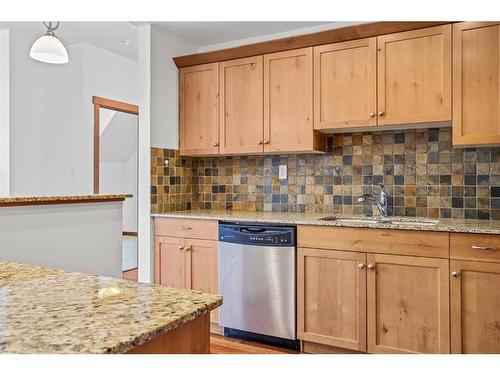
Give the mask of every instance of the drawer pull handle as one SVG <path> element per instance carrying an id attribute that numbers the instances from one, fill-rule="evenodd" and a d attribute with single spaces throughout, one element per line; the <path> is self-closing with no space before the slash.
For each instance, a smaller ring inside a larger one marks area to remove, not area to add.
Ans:
<path id="1" fill-rule="evenodd" d="M 482 251 L 496 251 L 496 247 L 494 246 L 480 246 L 472 245 L 472 249 Z"/>
<path id="2" fill-rule="evenodd" d="M 191 230 L 194 228 L 190 227 L 182 227 L 183 230 Z"/>

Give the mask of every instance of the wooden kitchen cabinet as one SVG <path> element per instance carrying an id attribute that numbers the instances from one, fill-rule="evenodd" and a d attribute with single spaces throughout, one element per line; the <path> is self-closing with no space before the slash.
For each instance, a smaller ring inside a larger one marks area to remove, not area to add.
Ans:
<path id="1" fill-rule="evenodd" d="M 201 291 L 214 294 L 218 294 L 218 242 L 210 240 L 185 239 L 186 267 L 186 288 L 188 289 Z M 218 310 L 211 311 L 211 322 L 218 322 Z"/>
<path id="2" fill-rule="evenodd" d="M 314 128 L 320 130 L 355 127 L 377 126 L 377 37 L 368 38 L 319 46 L 314 47 Z"/>
<path id="3" fill-rule="evenodd" d="M 179 69 L 179 97 L 180 111 L 179 115 L 180 131 L 180 155 L 209 155 L 218 154 L 219 150 L 219 94 L 218 90 L 219 86 L 219 62 Z"/>
<path id="4" fill-rule="evenodd" d="M 184 239 L 180 238 L 171 237 L 155 236 L 155 283 L 174 288 L 186 288 L 186 278 L 185 273 L 186 263 L 185 254 L 182 250 L 184 246 Z"/>
<path id="5" fill-rule="evenodd" d="M 368 352 L 373 353 L 450 353 L 449 302 L 449 261 L 445 259 L 374 254 L 367 254 L 367 326 Z"/>
<path id="6" fill-rule="evenodd" d="M 297 273 L 298 287 L 297 294 L 298 336 L 301 340 L 360 351 L 366 351 L 366 254 L 362 253 L 313 249 L 299 248 Z"/>
<path id="7" fill-rule="evenodd" d="M 451 353 L 500 353 L 500 264 L 496 263 L 479 262 L 456 260 L 451 260 L 450 268 L 451 276 Z"/>
<path id="8" fill-rule="evenodd" d="M 155 283 L 170 287 L 196 290 L 214 294 L 218 294 L 218 244 L 217 237 L 218 223 L 214 220 L 203 220 L 168 218 L 156 218 L 154 222 L 155 244 Z M 213 310 L 211 314 L 211 323 L 218 323 L 218 310 Z"/>
<path id="9" fill-rule="evenodd" d="M 220 64 L 220 154 L 246 154 L 263 152 L 263 70 L 263 56 L 256 56 L 247 58 L 222 62 Z"/>
<path id="10" fill-rule="evenodd" d="M 326 138 L 321 134 L 315 133 L 313 127 L 313 66 L 312 47 L 264 55 L 264 152 L 272 153 L 279 152 L 299 152 L 326 151 Z"/>
<path id="11" fill-rule="evenodd" d="M 499 71 L 500 59 L 500 24 L 491 22 L 461 22 L 453 25 L 453 144 L 457 146 L 474 145 L 491 145 L 500 143 L 500 75 Z"/>
<path id="12" fill-rule="evenodd" d="M 430 122 L 451 120 L 451 24 L 386 35 L 377 37 L 378 60 L 378 124 L 381 125 Z"/>

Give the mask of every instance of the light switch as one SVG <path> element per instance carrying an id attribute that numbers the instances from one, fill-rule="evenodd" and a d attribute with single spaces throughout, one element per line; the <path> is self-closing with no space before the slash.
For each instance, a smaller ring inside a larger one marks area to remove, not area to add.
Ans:
<path id="1" fill-rule="evenodd" d="M 279 178 L 280 180 L 287 179 L 287 165 L 279 165 Z"/>

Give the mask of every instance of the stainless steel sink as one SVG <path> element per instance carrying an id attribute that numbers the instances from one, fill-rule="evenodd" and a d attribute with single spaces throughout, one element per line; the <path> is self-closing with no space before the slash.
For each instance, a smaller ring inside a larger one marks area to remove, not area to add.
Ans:
<path id="1" fill-rule="evenodd" d="M 340 223 L 353 224 L 386 224 L 406 226 L 433 226 L 438 224 L 439 220 L 420 218 L 394 218 L 386 217 L 382 218 L 366 217 L 344 217 L 328 216 L 326 217 L 319 218 L 319 220 L 326 221 L 335 221 Z"/>

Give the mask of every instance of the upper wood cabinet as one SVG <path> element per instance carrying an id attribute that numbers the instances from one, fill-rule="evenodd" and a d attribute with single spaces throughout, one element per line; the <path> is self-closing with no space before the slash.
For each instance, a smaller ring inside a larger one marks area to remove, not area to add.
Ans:
<path id="1" fill-rule="evenodd" d="M 451 349 L 452 353 L 500 353 L 500 264 L 455 260 L 451 260 Z"/>
<path id="2" fill-rule="evenodd" d="M 449 300 L 449 291 L 448 260 L 431 258 L 372 254 L 367 254 L 367 312 L 368 352 L 376 353 L 450 353 Z"/>
<path id="3" fill-rule="evenodd" d="M 180 129 L 180 153 L 183 155 L 204 155 L 217 154 L 219 147 L 219 108 L 218 104 L 219 96 L 219 63 L 213 63 L 179 69 L 179 96 L 180 111 L 179 115 Z"/>
<path id="4" fill-rule="evenodd" d="M 295 152 L 312 151 L 320 146 L 315 144 L 315 137 L 313 127 L 313 66 L 312 47 L 264 55 L 264 152 Z M 326 148 L 326 143 L 321 149 Z"/>
<path id="5" fill-rule="evenodd" d="M 298 336 L 301 340 L 366 352 L 366 272 L 365 268 L 366 258 L 365 253 L 298 248 L 297 287 Z"/>
<path id="6" fill-rule="evenodd" d="M 220 154 L 257 153 L 263 151 L 263 56 L 247 58 L 223 62 L 220 63 Z"/>
<path id="7" fill-rule="evenodd" d="M 377 38 L 369 38 L 331 44 L 314 47 L 314 128 L 323 130 L 327 129 L 344 128 L 359 126 L 365 127 L 377 125 L 376 113 L 377 109 L 377 48 Z"/>
<path id="8" fill-rule="evenodd" d="M 442 121 L 451 121 L 451 25 L 443 25 L 434 27 L 386 35 L 377 37 L 378 51 L 378 124 L 382 125 Z"/>
<path id="9" fill-rule="evenodd" d="M 500 24 L 489 22 L 465 22 L 453 24 L 453 42 L 454 46 L 453 63 L 453 145 L 487 145 L 500 143 L 500 75 L 499 71 L 500 61 Z"/>

